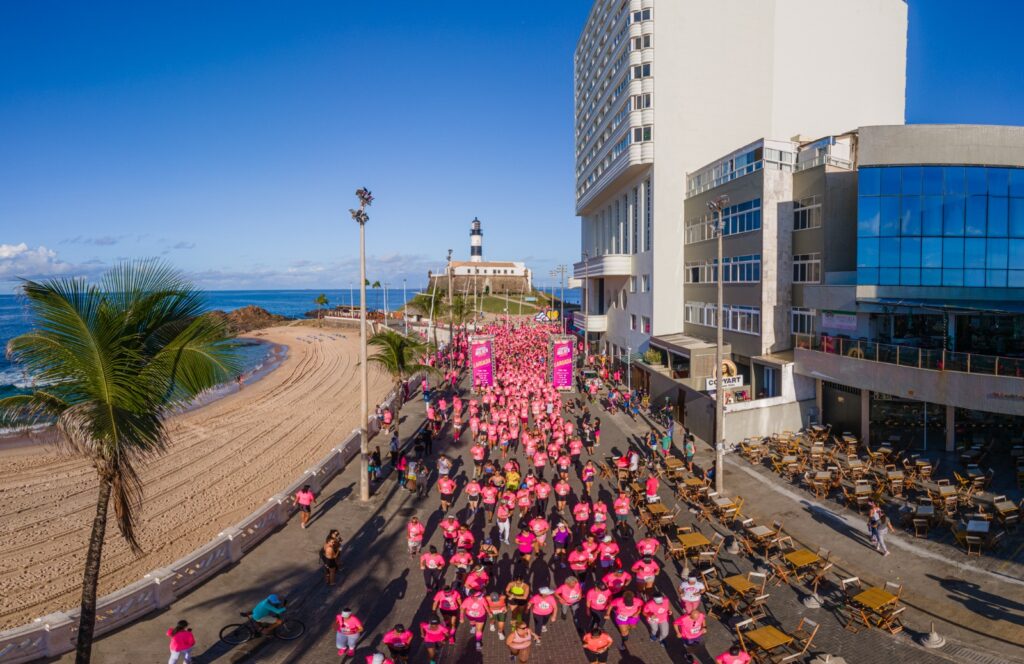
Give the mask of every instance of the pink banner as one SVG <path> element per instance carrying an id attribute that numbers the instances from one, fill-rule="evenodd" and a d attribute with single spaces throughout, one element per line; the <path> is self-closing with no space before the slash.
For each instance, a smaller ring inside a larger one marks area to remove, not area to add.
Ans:
<path id="1" fill-rule="evenodd" d="M 492 349 L 492 342 L 490 338 L 478 338 L 471 339 L 470 346 L 472 362 L 472 383 L 474 387 L 493 387 L 494 379 L 493 354 Z"/>
<path id="2" fill-rule="evenodd" d="M 553 341 L 552 345 L 551 374 L 551 381 L 554 388 L 567 390 L 572 388 L 573 366 L 573 352 L 574 340 L 570 338 L 561 338 Z"/>

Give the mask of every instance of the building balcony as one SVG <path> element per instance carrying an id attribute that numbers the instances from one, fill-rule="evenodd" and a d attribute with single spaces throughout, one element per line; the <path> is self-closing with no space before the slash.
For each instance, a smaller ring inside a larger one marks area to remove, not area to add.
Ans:
<path id="1" fill-rule="evenodd" d="M 632 274 L 633 266 L 633 256 L 629 254 L 607 254 L 589 258 L 585 261 L 574 263 L 573 268 L 573 276 L 580 279 L 587 278 L 618 276 L 624 277 Z"/>
<path id="2" fill-rule="evenodd" d="M 1024 411 L 1024 359 L 1001 357 L 878 343 L 867 341 L 826 336 L 816 337 L 795 334 L 794 360 L 797 373 L 814 378 L 902 398 L 989 412 L 1016 415 Z"/>
<path id="3" fill-rule="evenodd" d="M 608 320 L 607 315 L 585 314 L 579 311 L 573 312 L 574 320 L 574 324 L 578 329 L 593 333 L 597 333 L 606 332 L 608 327 Z"/>

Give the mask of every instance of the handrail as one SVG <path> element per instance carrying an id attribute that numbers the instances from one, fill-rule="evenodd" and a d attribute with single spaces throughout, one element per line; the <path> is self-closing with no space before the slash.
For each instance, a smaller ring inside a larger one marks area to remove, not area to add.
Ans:
<path id="1" fill-rule="evenodd" d="M 1024 378 L 1024 358 L 1017 358 L 951 351 L 943 349 L 929 349 L 916 346 L 888 344 L 865 340 L 825 335 L 793 334 L 794 348 L 845 356 L 855 359 L 878 362 L 921 369 Z"/>

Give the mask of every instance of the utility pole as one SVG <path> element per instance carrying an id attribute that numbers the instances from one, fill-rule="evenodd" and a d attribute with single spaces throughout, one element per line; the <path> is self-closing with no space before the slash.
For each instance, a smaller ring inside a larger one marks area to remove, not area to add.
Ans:
<path id="1" fill-rule="evenodd" d="M 364 210 L 372 204 L 373 197 L 370 191 L 364 187 L 357 190 L 356 194 L 360 201 L 358 209 L 350 209 L 351 218 L 358 223 L 360 236 L 360 291 L 361 295 L 360 318 L 360 356 L 361 402 L 359 427 L 360 433 L 360 500 L 366 503 L 370 498 L 370 490 L 368 470 L 368 392 L 366 318 L 366 271 L 365 248 L 365 226 L 368 220 L 368 215 Z"/>
<path id="2" fill-rule="evenodd" d="M 453 273 L 452 258 L 453 251 L 450 247 L 448 250 L 447 262 L 448 276 L 448 293 L 449 325 L 449 339 L 448 344 L 451 345 L 453 341 L 453 326 L 452 322 L 453 304 L 453 278 L 452 271 Z"/>
<path id="3" fill-rule="evenodd" d="M 723 284 L 724 280 L 723 261 L 723 242 L 724 228 L 722 220 L 723 209 L 729 204 L 729 196 L 722 195 L 707 204 L 713 215 L 718 215 L 715 225 L 717 240 L 717 263 L 715 272 L 717 288 L 716 331 L 715 407 L 715 491 L 722 495 L 724 484 L 724 449 L 725 445 L 724 426 L 723 333 Z"/>
<path id="4" fill-rule="evenodd" d="M 567 265 L 561 264 L 551 271 L 551 277 L 560 277 L 560 281 L 555 284 L 560 285 L 561 289 L 560 302 L 560 313 L 559 320 L 562 322 L 563 330 L 565 329 L 564 314 L 565 283 L 567 270 Z"/>
<path id="5" fill-rule="evenodd" d="M 404 330 L 405 335 L 408 336 L 409 332 L 408 317 L 408 309 L 407 286 L 407 280 L 403 277 L 403 308 Z"/>
<path id="6" fill-rule="evenodd" d="M 590 348 L 589 343 L 589 314 L 588 299 L 589 283 L 588 279 L 589 275 L 589 262 L 588 264 L 589 254 L 587 251 L 583 251 L 582 254 L 584 265 L 583 298 L 584 328 L 584 358 L 588 357 Z"/>
<path id="7" fill-rule="evenodd" d="M 627 347 L 627 388 L 630 393 L 632 392 L 631 385 L 631 347 Z"/>

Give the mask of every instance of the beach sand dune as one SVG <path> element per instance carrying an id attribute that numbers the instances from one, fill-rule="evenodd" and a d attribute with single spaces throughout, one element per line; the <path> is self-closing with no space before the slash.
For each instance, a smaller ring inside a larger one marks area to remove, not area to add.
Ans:
<path id="1" fill-rule="evenodd" d="M 245 517 L 300 476 L 357 426 L 359 405 L 358 340 L 357 330 L 298 327 L 273 328 L 260 332 L 260 339 L 288 346 L 287 359 L 266 377 L 206 406 L 172 417 L 168 424 L 171 439 L 168 452 L 142 469 L 145 497 L 140 521 L 143 556 L 135 557 L 121 539 L 110 512 L 99 590 L 100 596 L 130 584 L 152 570 L 170 564 Z M 0 628 L 14 627 L 49 613 L 77 606 L 88 536 L 95 510 L 97 483 L 93 469 L 84 461 L 58 456 L 52 449 L 34 447 L 9 448 L 0 459 L 0 618 Z M 390 390 L 391 381 L 370 365 L 370 410 Z"/>

